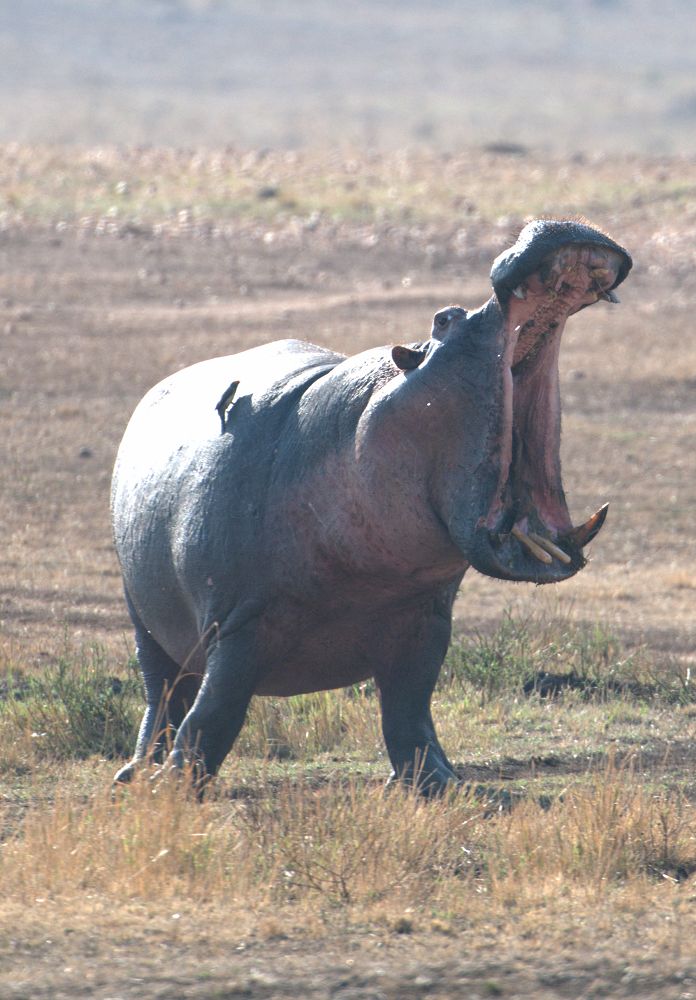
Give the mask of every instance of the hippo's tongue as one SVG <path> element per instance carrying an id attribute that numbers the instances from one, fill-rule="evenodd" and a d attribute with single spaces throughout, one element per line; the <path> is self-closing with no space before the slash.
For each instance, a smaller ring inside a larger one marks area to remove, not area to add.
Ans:
<path id="1" fill-rule="evenodd" d="M 568 316 L 600 299 L 616 301 L 612 289 L 625 263 L 620 248 L 587 242 L 578 242 L 560 246 L 537 263 L 536 269 L 517 282 L 504 303 L 505 317 L 504 390 L 501 435 L 498 445 L 500 474 L 497 492 L 477 534 L 473 565 L 487 574 L 512 579 L 551 583 L 574 574 L 586 563 L 581 549 L 598 533 L 606 517 L 606 504 L 584 524 L 573 528 L 563 490 L 560 465 L 560 398 L 558 372 L 558 355 L 563 327 Z"/>

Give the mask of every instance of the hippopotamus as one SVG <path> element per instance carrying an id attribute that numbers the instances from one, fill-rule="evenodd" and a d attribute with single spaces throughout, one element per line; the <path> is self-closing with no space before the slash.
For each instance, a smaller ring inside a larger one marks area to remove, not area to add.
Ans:
<path id="1" fill-rule="evenodd" d="M 198 788 L 215 775 L 240 731 L 252 695 L 286 696 L 348 686 L 373 678 L 379 695 L 383 736 L 395 776 L 431 796 L 458 782 L 456 773 L 437 739 L 429 704 L 451 637 L 453 602 L 468 567 L 497 579 L 545 584 L 566 580 L 585 566 L 584 548 L 602 527 L 607 507 L 574 527 L 564 495 L 560 465 L 559 345 L 566 318 L 599 300 L 618 302 L 614 291 L 633 266 L 628 252 L 598 229 L 577 221 L 541 220 L 525 226 L 514 245 L 493 261 L 492 296 L 471 312 L 455 305 L 436 312 L 428 340 L 378 347 L 350 357 L 300 340 L 285 340 L 195 364 L 168 377 L 144 395 L 127 426 L 115 463 L 112 490 L 113 530 L 147 698 L 134 756 L 114 780 L 127 782 L 143 760 L 165 761 L 164 770 L 190 768 Z"/>

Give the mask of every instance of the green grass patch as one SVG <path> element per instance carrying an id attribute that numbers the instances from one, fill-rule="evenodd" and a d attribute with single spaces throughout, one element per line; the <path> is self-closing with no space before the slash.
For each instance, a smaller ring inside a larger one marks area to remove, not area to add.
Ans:
<path id="1" fill-rule="evenodd" d="M 100 648 L 69 650 L 54 663 L 32 673 L 7 672 L 2 680 L 0 707 L 0 729 L 4 740 L 17 746 L 30 745 L 34 759 L 83 759 L 95 755 L 111 759 L 121 758 L 132 752 L 141 712 L 142 686 L 136 664 L 130 660 L 124 671 L 116 673 Z"/>
<path id="2" fill-rule="evenodd" d="M 621 697 L 634 701 L 688 704 L 696 701 L 696 691 L 675 665 L 657 665 L 644 649 L 627 650 L 616 636 L 602 625 L 579 625 L 565 619 L 521 618 L 507 612 L 494 633 L 480 633 L 454 641 L 448 653 L 440 680 L 440 688 L 477 698 L 482 706 L 503 694 L 520 693 L 545 697 L 573 696 L 603 701 Z"/>
<path id="3" fill-rule="evenodd" d="M 686 709 L 695 702 L 691 685 L 675 670 L 660 670 L 643 651 L 627 652 L 616 638 L 601 627 L 584 627 L 565 621 L 523 619 L 507 613 L 496 631 L 454 641 L 447 657 L 435 695 L 435 715 L 446 746 L 456 745 L 460 756 L 503 754 L 512 746 L 519 757 L 548 753 L 544 744 L 557 739 L 558 718 L 565 717 L 563 745 L 569 731 L 586 752 L 592 743 L 604 749 L 608 732 L 621 731 L 630 743 L 650 718 L 678 705 Z M 8 667 L 0 680 L 0 736 L 5 746 L 15 748 L 3 758 L 5 768 L 22 767 L 22 760 L 81 760 L 95 755 L 113 760 L 131 755 L 144 705 L 142 685 L 136 663 L 114 664 L 98 648 L 67 650 L 40 671 L 24 672 Z M 385 762 L 378 703 L 373 681 L 350 688 L 282 699 L 254 698 L 245 725 L 232 753 L 237 757 L 333 769 L 338 762 L 353 769 Z"/>

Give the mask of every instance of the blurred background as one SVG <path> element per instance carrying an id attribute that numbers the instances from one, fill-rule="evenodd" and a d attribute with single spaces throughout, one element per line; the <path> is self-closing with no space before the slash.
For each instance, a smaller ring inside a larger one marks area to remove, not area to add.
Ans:
<path id="1" fill-rule="evenodd" d="M 462 0 L 257 0 L 0 0 L 0 142 L 109 143 L 291 148 L 344 145 L 383 150 L 419 143 L 449 152 L 472 145 L 528 146 L 561 154 L 590 150 L 666 153 L 696 153 L 696 17 L 692 0 L 590 0 L 482 3 Z"/>

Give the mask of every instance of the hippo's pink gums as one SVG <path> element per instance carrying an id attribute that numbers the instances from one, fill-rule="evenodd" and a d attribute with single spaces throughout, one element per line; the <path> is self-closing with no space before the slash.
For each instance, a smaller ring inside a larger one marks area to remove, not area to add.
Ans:
<path id="1" fill-rule="evenodd" d="M 112 497 L 115 536 L 148 702 L 133 760 L 116 775 L 125 782 L 143 757 L 159 758 L 171 743 L 170 764 L 193 760 L 200 783 L 216 773 L 242 726 L 251 695 L 286 695 L 345 686 L 373 676 L 381 698 L 383 733 L 395 773 L 431 795 L 457 779 L 437 739 L 430 713 L 430 698 L 449 643 L 453 599 L 468 566 L 500 579 L 557 582 L 584 566 L 583 548 L 602 526 L 604 509 L 578 528 L 572 526 L 561 485 L 558 350 L 566 317 L 600 299 L 617 301 L 613 291 L 632 267 L 628 253 L 600 232 L 577 222 L 541 221 L 526 226 L 515 245 L 495 261 L 491 274 L 494 292 L 487 304 L 471 313 L 453 306 L 436 314 L 430 339 L 413 345 L 378 348 L 350 358 L 302 342 L 285 341 L 195 365 L 166 379 L 145 396 L 129 423 L 116 461 Z"/>

